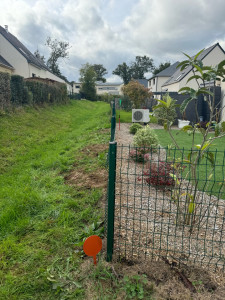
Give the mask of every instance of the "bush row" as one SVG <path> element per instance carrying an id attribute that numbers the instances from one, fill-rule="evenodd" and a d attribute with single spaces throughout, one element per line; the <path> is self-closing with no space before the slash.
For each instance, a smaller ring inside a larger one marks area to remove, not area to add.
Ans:
<path id="1" fill-rule="evenodd" d="M 24 79 L 24 78 L 18 75 L 14 75 L 10 76 L 9 74 L 0 72 L 0 109 L 3 110 L 7 109 L 11 104 L 16 105 L 32 104 L 55 103 L 63 103 L 67 101 L 67 89 L 65 84 L 56 82 L 55 81 L 37 78 Z"/>
<path id="2" fill-rule="evenodd" d="M 10 75 L 7 73 L 0 72 L 0 110 L 5 110 L 10 104 L 11 93 L 10 86 Z"/>

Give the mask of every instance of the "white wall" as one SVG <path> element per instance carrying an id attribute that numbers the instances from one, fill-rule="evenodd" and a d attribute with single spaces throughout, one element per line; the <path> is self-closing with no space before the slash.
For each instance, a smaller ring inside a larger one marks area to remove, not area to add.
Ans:
<path id="1" fill-rule="evenodd" d="M 179 83 L 178 82 L 165 86 L 162 87 L 162 91 L 174 92 L 178 92 L 179 88 Z"/>
<path id="2" fill-rule="evenodd" d="M 221 116 L 221 121 L 225 121 L 225 82 L 221 82 L 221 109 L 222 107 Z"/>
<path id="3" fill-rule="evenodd" d="M 11 43 L 9 43 L 0 33 L 0 55 L 13 66 L 15 70 L 14 71 L 13 73 L 25 77 L 25 78 L 30 77 L 29 72 L 29 68 L 28 63 L 24 56 L 17 51 L 15 47 L 13 47 Z"/>
<path id="4" fill-rule="evenodd" d="M 44 69 L 39 68 L 32 64 L 28 63 L 27 59 L 9 42 L 0 34 L 0 55 L 10 63 L 14 68 L 13 74 L 19 75 L 25 77 L 23 78 L 27 78 L 32 77 L 32 74 L 35 74 L 36 77 L 47 78 L 60 82 L 65 83 L 65 81 L 48 71 Z"/>
<path id="5" fill-rule="evenodd" d="M 6 67 L 0 65 L 0 72 L 4 72 L 3 73 L 5 72 L 11 74 L 12 74 L 13 70 Z"/>
<path id="6" fill-rule="evenodd" d="M 162 90 L 162 85 L 171 77 L 164 77 L 158 76 L 160 77 L 155 77 L 148 81 L 148 88 L 151 88 L 151 92 L 161 92 Z M 154 78 L 155 80 L 155 85 L 154 82 Z"/>
<path id="7" fill-rule="evenodd" d="M 101 95 L 106 93 L 109 94 L 118 95 L 122 95 L 122 93 L 121 89 L 123 85 L 124 84 L 118 85 L 113 85 L 109 83 L 110 84 L 103 84 L 105 85 L 97 84 L 96 87 L 96 91 L 98 95 Z"/>

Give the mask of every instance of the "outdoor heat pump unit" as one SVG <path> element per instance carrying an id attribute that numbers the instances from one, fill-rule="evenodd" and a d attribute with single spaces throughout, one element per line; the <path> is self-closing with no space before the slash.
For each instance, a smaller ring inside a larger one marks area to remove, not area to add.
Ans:
<path id="1" fill-rule="evenodd" d="M 132 109 L 132 122 L 139 122 L 148 123 L 150 121 L 149 114 L 149 109 Z"/>

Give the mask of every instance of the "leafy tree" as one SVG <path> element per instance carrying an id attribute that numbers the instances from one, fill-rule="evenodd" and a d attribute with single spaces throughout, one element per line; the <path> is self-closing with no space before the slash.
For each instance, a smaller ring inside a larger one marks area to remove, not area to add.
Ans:
<path id="1" fill-rule="evenodd" d="M 128 96 L 133 105 L 134 108 L 139 108 L 144 104 L 146 99 L 150 98 L 152 95 L 152 94 L 149 89 L 145 87 L 137 81 L 133 80 L 131 80 L 128 84 L 123 86 L 122 89 L 124 95 Z"/>
<path id="2" fill-rule="evenodd" d="M 154 66 L 153 64 L 153 60 L 146 56 L 136 56 L 136 58 L 134 62 L 132 62 L 130 66 L 123 62 L 124 63 L 117 66 L 117 67 L 112 73 L 121 77 L 124 83 L 124 84 L 128 84 L 131 79 L 143 79 L 145 78 L 144 74 L 152 70 L 153 70 Z"/>
<path id="3" fill-rule="evenodd" d="M 39 50 L 38 49 L 34 52 L 34 56 L 45 63 L 45 57 L 44 56 L 40 54 Z"/>
<path id="4" fill-rule="evenodd" d="M 92 65 L 88 63 L 85 63 L 80 70 L 80 77 L 81 87 L 80 92 L 84 98 L 94 101 L 97 99 L 96 88 L 96 81 L 97 75 Z"/>
<path id="5" fill-rule="evenodd" d="M 50 56 L 48 60 L 47 59 L 47 64 L 48 68 L 52 71 L 52 73 L 60 77 L 62 77 L 61 70 L 60 72 L 58 61 L 61 58 L 68 58 L 69 56 L 69 51 L 68 53 L 69 47 L 69 43 L 67 42 L 59 41 L 56 39 L 52 40 L 51 37 L 48 37 L 46 41 L 46 44 L 51 50 Z M 65 78 L 63 75 L 63 79 Z"/>
<path id="6" fill-rule="evenodd" d="M 131 77 L 134 79 L 143 79 L 145 78 L 144 74 L 148 72 L 153 70 L 154 69 L 153 60 L 146 56 L 136 56 L 136 58 L 135 62 L 132 63 L 130 69 L 131 67 Z"/>
<path id="7" fill-rule="evenodd" d="M 128 84 L 131 79 L 131 69 L 124 61 L 123 63 L 118 65 L 116 69 L 112 72 L 112 74 L 117 75 L 121 77 L 124 83 L 124 84 Z"/>
<path id="8" fill-rule="evenodd" d="M 152 72 L 154 76 L 165 69 L 169 67 L 171 64 L 170 62 L 166 62 L 164 63 L 160 63 L 160 64 L 158 68 L 154 68 L 153 72 Z"/>
<path id="9" fill-rule="evenodd" d="M 94 71 L 95 71 L 97 75 L 97 79 L 95 80 L 99 81 L 106 82 L 106 79 L 103 77 L 108 73 L 107 71 L 102 64 L 95 64 L 93 65 Z"/>

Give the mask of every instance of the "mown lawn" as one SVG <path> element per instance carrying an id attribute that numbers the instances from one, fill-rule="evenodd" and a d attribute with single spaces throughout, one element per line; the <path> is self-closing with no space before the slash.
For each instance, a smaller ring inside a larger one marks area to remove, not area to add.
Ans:
<path id="1" fill-rule="evenodd" d="M 211 193 L 225 199 L 225 194 L 223 185 L 221 184 L 225 179 L 225 145 L 225 137 L 223 137 L 214 141 L 209 149 L 213 154 L 215 162 L 215 167 L 213 170 L 209 161 L 210 160 L 203 159 L 199 164 L 198 171 L 196 175 L 199 182 L 199 188 L 202 189 L 204 188 L 208 193 Z M 190 152 L 192 144 L 192 136 L 186 133 L 179 130 L 173 130 L 172 133 L 175 139 L 182 150 L 183 155 L 179 150 L 177 150 L 172 140 L 169 135 L 164 129 L 158 129 L 154 131 L 157 133 L 160 143 L 164 147 L 168 146 L 172 149 L 168 153 L 168 156 L 175 158 L 181 157 L 179 158 L 185 159 Z M 195 140 L 195 144 L 201 144 L 202 138 L 202 133 L 196 133 Z M 210 133 L 208 137 L 214 137 L 214 133 Z M 189 170 L 189 166 L 190 165 L 186 164 L 186 170 Z M 209 182 L 207 186 L 205 182 Z M 211 169 L 213 174 L 211 175 Z"/>
<path id="2" fill-rule="evenodd" d="M 87 147 L 95 145 L 107 145 L 109 140 L 110 109 L 108 103 L 83 101 L 74 101 L 66 105 L 41 108 L 26 108 L 9 115 L 1 116 L 0 121 L 0 229 L 0 299 L 71 299 L 84 298 L 85 292 L 82 282 L 83 278 L 79 277 L 79 267 L 82 260 L 82 253 L 76 250 L 75 244 L 94 233 L 100 234 L 102 230 L 102 219 L 103 211 L 101 199 L 103 195 L 102 187 L 92 188 L 81 185 L 77 186 L 75 181 L 69 184 L 65 180 L 72 170 L 82 170 L 81 175 L 105 169 L 106 150 L 92 154 L 91 150 L 87 153 Z M 78 178 L 81 183 L 82 178 Z"/>

